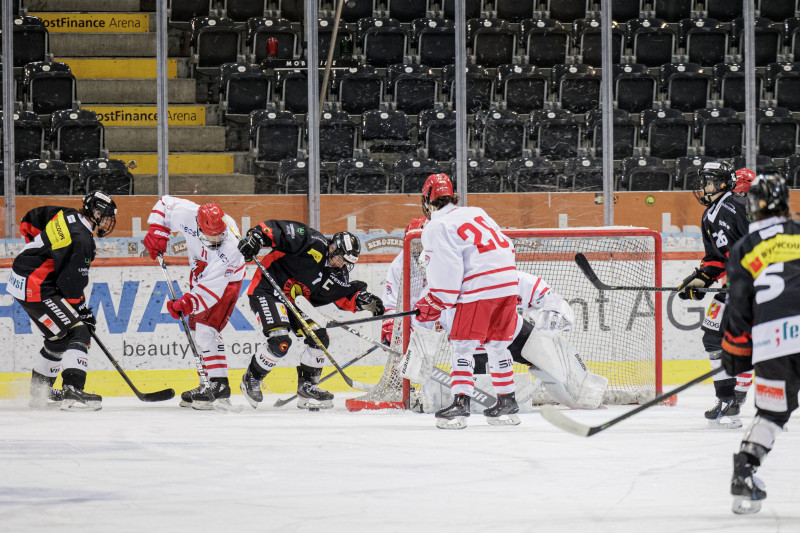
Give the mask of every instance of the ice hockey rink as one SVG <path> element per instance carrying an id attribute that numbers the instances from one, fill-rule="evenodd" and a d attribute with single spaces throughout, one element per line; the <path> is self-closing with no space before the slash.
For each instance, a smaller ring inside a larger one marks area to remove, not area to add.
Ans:
<path id="1" fill-rule="evenodd" d="M 350 413 L 344 409 L 344 394 L 337 394 L 334 410 L 312 413 L 290 406 L 271 407 L 278 396 L 267 396 L 259 409 L 232 414 L 178 408 L 177 399 L 159 404 L 144 404 L 133 398 L 106 398 L 101 412 L 31 411 L 24 400 L 0 400 L 0 532 L 268 531 L 273 532 L 408 532 L 412 531 L 595 532 L 800 532 L 800 433 L 791 428 L 780 436 L 759 475 L 767 484 L 768 497 L 758 515 L 738 516 L 730 512 L 731 455 L 737 449 L 744 430 L 709 430 L 701 413 L 712 404 L 713 387 L 704 384 L 681 394 L 675 407 L 654 407 L 590 438 L 581 438 L 563 432 L 542 419 L 538 411 L 521 415 L 522 424 L 516 427 L 489 427 L 482 416 L 472 415 L 469 427 L 460 431 L 436 429 L 433 416 L 400 411 Z M 571 417 L 596 425 L 622 413 L 631 407 L 616 406 L 596 411 L 571 411 Z M 755 413 L 751 398 L 743 413 L 746 430 Z M 232 403 L 245 403 L 237 394 Z"/>

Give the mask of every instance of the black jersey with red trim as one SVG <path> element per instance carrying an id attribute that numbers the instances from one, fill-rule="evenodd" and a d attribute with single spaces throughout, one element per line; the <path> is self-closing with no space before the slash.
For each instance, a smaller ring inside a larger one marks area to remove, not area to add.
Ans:
<path id="1" fill-rule="evenodd" d="M 723 334 L 722 349 L 735 356 L 752 356 L 753 363 L 800 352 L 800 224 L 782 217 L 775 217 L 751 223 L 749 234 L 738 242 L 732 249 L 728 265 L 729 297 L 723 318 L 722 328 Z"/>
<path id="2" fill-rule="evenodd" d="M 701 226 L 705 255 L 701 263 L 700 270 L 707 274 L 713 281 L 721 277 L 725 272 L 725 267 L 730 250 L 737 241 L 747 234 L 748 228 L 745 199 L 738 194 L 728 191 L 708 207 L 703 214 Z"/>
<path id="3" fill-rule="evenodd" d="M 355 280 L 350 282 L 348 270 L 344 268 L 332 268 L 327 263 L 329 244 L 328 239 L 318 231 L 300 222 L 281 220 L 267 220 L 253 229 L 261 232 L 265 246 L 272 246 L 272 251 L 263 258 L 262 263 L 275 281 L 293 302 L 295 296 L 302 294 L 315 306 L 319 306 L 334 303 L 343 310 L 356 311 L 355 296 L 360 292 L 366 290 L 366 283 Z M 257 270 L 248 290 L 248 294 L 274 294 L 274 290 L 268 281 L 263 278 L 261 271 Z"/>
<path id="4" fill-rule="evenodd" d="M 23 218 L 20 225 L 20 231 L 27 244 L 13 262 L 12 270 L 20 278 L 25 278 L 25 301 L 40 301 L 45 297 L 58 294 L 72 303 L 78 302 L 82 297 L 89 280 L 89 268 L 95 257 L 96 249 L 91 224 L 75 209 L 66 207 L 45 206 L 32 209 Z"/>

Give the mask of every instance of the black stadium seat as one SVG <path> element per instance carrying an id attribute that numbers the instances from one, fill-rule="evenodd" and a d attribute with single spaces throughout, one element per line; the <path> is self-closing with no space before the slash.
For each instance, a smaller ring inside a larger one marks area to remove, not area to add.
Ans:
<path id="1" fill-rule="evenodd" d="M 395 188 L 399 193 L 418 193 L 422 188 L 429 175 L 442 172 L 436 160 L 428 158 L 422 158 L 414 156 L 405 156 L 396 161 L 393 172 Z"/>
<path id="2" fill-rule="evenodd" d="M 300 37 L 287 18 L 255 17 L 247 20 L 246 42 L 250 61 L 254 63 L 259 63 L 266 59 L 276 59 L 291 60 L 300 58 Z"/>
<path id="3" fill-rule="evenodd" d="M 253 17 L 264 17 L 268 7 L 268 0 L 224 0 L 224 8 L 225 16 L 235 21 L 244 22 Z"/>
<path id="4" fill-rule="evenodd" d="M 211 4 L 212 0 L 168 0 L 168 19 L 170 23 L 189 23 L 194 17 L 205 17 L 209 15 L 211 10 Z"/>
<path id="5" fill-rule="evenodd" d="M 455 30 L 453 21 L 439 18 L 415 19 L 411 24 L 412 32 L 412 38 L 417 48 L 417 52 L 421 64 L 433 68 L 440 68 L 455 62 Z"/>
<path id="6" fill-rule="evenodd" d="M 467 160 L 467 189 L 472 193 L 502 192 L 503 174 L 501 169 L 494 160 L 482 157 L 469 157 Z M 457 166 L 455 160 L 451 162 L 450 173 L 451 178 L 455 183 L 457 180 Z"/>
<path id="7" fill-rule="evenodd" d="M 383 79 L 374 67 L 367 65 L 335 70 L 334 75 L 342 109 L 352 114 L 360 114 L 368 110 L 379 108 L 382 101 L 384 83 Z"/>
<path id="8" fill-rule="evenodd" d="M 757 141 L 759 154 L 775 158 L 787 157 L 797 152 L 798 132 L 798 123 L 792 118 L 790 110 L 783 108 L 758 108 L 757 113 Z"/>
<path id="9" fill-rule="evenodd" d="M 353 158 L 340 160 L 337 165 L 337 187 L 344 194 L 372 194 L 389 192 L 389 175 L 378 161 L 370 158 Z"/>
<path id="10" fill-rule="evenodd" d="M 658 81 L 656 77 L 649 73 L 646 65 L 635 64 L 626 64 L 614 65 L 614 94 L 615 106 L 631 113 L 638 113 L 646 109 L 652 108 L 658 92 Z"/>
<path id="11" fill-rule="evenodd" d="M 603 167 L 601 158 L 593 157 L 579 157 L 566 159 L 564 165 L 564 176 L 567 181 L 564 185 L 565 189 L 575 192 L 598 191 L 603 191 Z"/>
<path id="12" fill-rule="evenodd" d="M 745 111 L 746 104 L 745 93 L 744 66 L 739 63 L 721 63 L 714 66 L 713 71 L 715 89 L 719 94 L 724 107 L 728 107 L 740 112 Z M 756 73 L 756 88 L 755 101 L 758 102 L 761 97 L 764 83 L 762 74 Z"/>
<path id="13" fill-rule="evenodd" d="M 685 156 L 692 141 L 692 131 L 691 124 L 683 118 L 683 114 L 679 110 L 667 108 L 646 110 L 642 112 L 640 118 L 642 131 L 645 135 L 649 154 L 653 157 L 664 159 L 672 159 Z"/>
<path id="14" fill-rule="evenodd" d="M 522 156 L 522 152 L 525 147 L 525 124 L 514 111 L 497 109 L 478 114 L 476 121 L 480 135 L 480 146 L 487 158 L 498 160 L 505 160 Z"/>
<path id="15" fill-rule="evenodd" d="M 440 161 L 445 161 L 456 157 L 456 140 L 455 129 L 456 119 L 454 111 L 445 109 L 439 110 L 424 110 L 418 115 L 419 127 L 419 139 L 423 141 L 428 157 Z"/>
<path id="16" fill-rule="evenodd" d="M 525 53 L 529 58 L 530 64 L 543 68 L 550 68 L 555 65 L 566 63 L 571 41 L 570 32 L 565 29 L 554 19 L 533 19 L 522 21 L 520 25 L 521 40 Z"/>
<path id="17" fill-rule="evenodd" d="M 676 48 L 676 36 L 664 20 L 652 18 L 638 18 L 633 20 L 629 20 L 626 25 L 629 43 L 633 51 L 635 62 L 643 64 L 649 67 L 657 67 L 662 64 L 671 62 Z"/>
<path id="18" fill-rule="evenodd" d="M 660 77 L 662 86 L 666 93 L 666 98 L 671 108 L 678 109 L 684 112 L 692 112 L 696 109 L 706 107 L 710 95 L 711 79 L 706 70 L 698 64 L 688 63 L 673 63 L 660 66 Z"/>
<path id="19" fill-rule="evenodd" d="M 18 193 L 26 195 L 72 195 L 72 180 L 66 164 L 60 160 L 42 159 L 32 159 L 20 163 L 18 167 L 17 179 Z"/>
<path id="20" fill-rule="evenodd" d="M 575 64 L 573 65 L 555 65 L 552 70 L 553 90 L 562 109 L 577 113 L 585 113 L 599 106 L 601 78 L 595 71 L 593 67 L 583 64 Z"/>
<path id="21" fill-rule="evenodd" d="M 663 19 L 671 23 L 676 23 L 682 19 L 690 17 L 694 0 L 653 0 L 653 8 L 655 17 Z"/>
<path id="22" fill-rule="evenodd" d="M 15 18 L 13 22 L 13 64 L 15 68 L 20 68 L 28 63 L 48 60 L 49 48 L 49 34 L 41 18 L 33 16 L 21 16 Z"/>
<path id="23" fill-rule="evenodd" d="M 358 38 L 367 64 L 375 67 L 384 68 L 392 64 L 403 63 L 408 51 L 408 44 L 409 40 L 406 31 L 398 20 L 390 18 L 370 18 L 359 19 L 358 26 Z"/>
<path id="24" fill-rule="evenodd" d="M 728 32 L 717 19 L 704 18 L 688 19 L 680 20 L 678 27 L 681 45 L 685 47 L 688 58 L 688 62 L 700 64 L 702 66 L 711 66 L 724 62 L 728 53 L 730 36 Z"/>
<path id="25" fill-rule="evenodd" d="M 619 159 L 632 156 L 637 140 L 637 125 L 630 116 L 627 111 L 620 109 L 613 109 L 613 149 L 614 159 Z M 586 114 L 587 134 L 595 156 L 602 157 L 602 112 L 598 111 L 593 111 Z"/>
<path id="26" fill-rule="evenodd" d="M 665 166 L 661 158 L 640 156 L 623 159 L 621 163 L 620 186 L 620 190 L 637 191 L 657 191 L 670 190 L 672 186 L 673 178 L 671 169 Z"/>
<path id="27" fill-rule="evenodd" d="M 411 134 L 411 128 L 404 112 L 396 110 L 370 110 L 362 114 L 361 139 L 367 144 L 366 148 L 373 152 L 405 153 L 416 149 L 416 144 L 410 142 Z"/>
<path id="28" fill-rule="evenodd" d="M 195 17 L 191 22 L 191 38 L 192 48 L 191 63 L 198 73 L 217 76 L 220 65 L 227 63 L 235 63 L 239 61 L 241 36 L 234 26 L 234 22 L 228 18 L 210 17 Z"/>
<path id="29" fill-rule="evenodd" d="M 74 193 L 84 194 L 94 190 L 101 190 L 112 196 L 134 194 L 134 178 L 124 161 L 118 159 L 96 158 L 81 161 L 78 167 L 78 178 Z"/>
<path id="30" fill-rule="evenodd" d="M 467 38 L 472 50 L 476 63 L 488 68 L 494 68 L 502 64 L 508 64 L 513 62 L 513 58 L 516 53 L 517 34 L 505 20 L 482 18 L 480 19 L 472 19 L 467 22 Z"/>
<path id="31" fill-rule="evenodd" d="M 387 73 L 387 88 L 398 110 L 414 115 L 424 110 L 433 108 L 435 104 L 438 90 L 438 83 L 431 69 L 422 65 L 410 64 L 397 64 L 388 66 Z"/>
<path id="32" fill-rule="evenodd" d="M 554 192 L 559 190 L 559 181 L 561 174 L 556 166 L 550 159 L 537 157 L 518 157 L 508 161 L 506 172 L 506 181 L 504 189 L 507 192 Z"/>
<path id="33" fill-rule="evenodd" d="M 482 109 L 488 109 L 494 92 L 494 79 L 486 68 L 478 65 L 467 64 L 467 112 L 471 113 L 475 113 Z M 442 68 L 442 80 L 443 92 L 449 95 L 449 101 L 455 105 L 455 65 L 448 65 Z"/>
<path id="34" fill-rule="evenodd" d="M 717 158 L 729 158 L 741 155 L 744 142 L 744 122 L 736 116 L 736 110 L 729 108 L 711 109 L 705 108 L 696 110 L 694 114 L 695 127 L 695 134 L 701 141 L 704 155 Z"/>
<path id="35" fill-rule="evenodd" d="M 555 159 L 561 159 L 577 156 L 580 147 L 581 127 L 571 112 L 564 110 L 539 110 L 530 114 L 528 126 L 529 134 L 536 149 L 536 156 L 551 157 Z"/>
<path id="36" fill-rule="evenodd" d="M 26 64 L 23 69 L 23 89 L 27 110 L 31 110 L 38 115 L 48 115 L 58 110 L 77 108 L 76 89 L 76 81 L 68 65 L 60 62 L 46 61 Z"/>
<path id="37" fill-rule="evenodd" d="M 687 156 L 678 158 L 675 160 L 675 166 L 674 189 L 679 190 L 692 190 L 695 186 L 698 173 L 704 166 L 707 162 L 716 162 L 718 159 L 707 156 Z"/>
<path id="38" fill-rule="evenodd" d="M 276 162 L 282 159 L 297 157 L 300 140 L 300 128 L 296 122 L 292 113 L 287 111 L 260 110 L 250 113 L 250 145 L 256 165 L 262 162 Z"/>
<path id="39" fill-rule="evenodd" d="M 583 64 L 589 65 L 593 67 L 601 67 L 602 57 L 601 20 L 598 18 L 577 19 L 573 24 L 573 31 L 576 42 L 576 47 L 579 51 Z M 611 30 L 612 36 L 612 63 L 617 64 L 621 62 L 621 55 L 625 38 L 624 31 L 618 27 L 617 22 L 613 21 Z"/>
<path id="40" fill-rule="evenodd" d="M 220 110 L 224 112 L 226 119 L 245 121 L 249 120 L 249 115 L 252 110 L 266 109 L 271 95 L 271 80 L 261 68 L 255 64 L 225 63 L 220 68 Z"/>
<path id="41" fill-rule="evenodd" d="M 329 111 L 325 110 L 322 114 L 320 121 L 319 132 L 320 157 L 322 161 L 335 161 L 345 158 L 352 158 L 356 147 L 357 130 L 356 126 L 350 119 L 346 111 Z"/>
<path id="42" fill-rule="evenodd" d="M 29 159 L 38 159 L 42 157 L 44 149 L 44 130 L 36 114 L 31 111 L 14 112 L 14 122 L 15 160 L 17 163 Z M 2 128 L 0 128 L 0 142 L 2 142 Z M 0 121 L 2 121 L 3 113 L 0 109 Z"/>
<path id="43" fill-rule="evenodd" d="M 278 164 L 277 176 L 279 192 L 285 194 L 307 194 L 309 190 L 308 169 L 308 162 L 304 159 L 291 158 L 281 160 Z M 320 191 L 324 194 L 332 192 L 330 189 L 330 182 L 328 173 L 324 167 L 320 167 Z"/>
<path id="44" fill-rule="evenodd" d="M 429 0 L 387 0 L 387 9 L 389 16 L 404 23 L 409 23 L 416 19 L 425 17 L 430 7 Z"/>
<path id="45" fill-rule="evenodd" d="M 68 163 L 76 163 L 88 158 L 98 158 L 104 156 L 104 128 L 94 111 L 85 110 L 62 110 L 52 113 L 50 137 L 52 158 L 61 160 Z"/>
<path id="46" fill-rule="evenodd" d="M 533 65 L 519 64 L 512 64 L 508 65 L 500 65 L 497 69 L 497 88 L 501 99 L 505 104 L 508 110 L 526 114 L 538 109 L 542 109 L 548 98 L 548 89 L 549 81 L 546 76 L 539 73 L 539 68 Z"/>

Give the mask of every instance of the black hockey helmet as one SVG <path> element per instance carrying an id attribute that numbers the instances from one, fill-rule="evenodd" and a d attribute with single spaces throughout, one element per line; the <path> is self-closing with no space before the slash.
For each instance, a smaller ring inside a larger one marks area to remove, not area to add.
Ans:
<path id="1" fill-rule="evenodd" d="M 356 236 L 347 231 L 334 234 L 329 243 L 335 248 L 330 252 L 329 256 L 341 255 L 350 271 L 353 267 L 360 255 L 360 241 Z"/>
<path id="2" fill-rule="evenodd" d="M 103 192 L 98 190 L 89 193 L 84 198 L 83 203 L 82 214 L 92 223 L 93 229 L 96 229 L 97 237 L 106 237 L 112 233 L 116 223 L 116 218 L 117 208 L 115 202 L 107 195 Z"/>
<path id="3" fill-rule="evenodd" d="M 723 161 L 718 162 L 707 162 L 698 173 L 694 194 L 696 198 L 702 205 L 707 206 L 713 203 L 713 198 L 719 193 L 725 192 L 733 189 L 735 182 L 735 176 L 731 166 Z M 709 193 L 705 191 L 706 186 L 710 184 L 714 184 L 715 190 Z"/>
<path id="4" fill-rule="evenodd" d="M 765 219 L 774 216 L 789 216 L 789 189 L 783 177 L 777 171 L 763 174 L 757 174 L 749 189 L 747 196 L 747 212 L 755 220 Z"/>

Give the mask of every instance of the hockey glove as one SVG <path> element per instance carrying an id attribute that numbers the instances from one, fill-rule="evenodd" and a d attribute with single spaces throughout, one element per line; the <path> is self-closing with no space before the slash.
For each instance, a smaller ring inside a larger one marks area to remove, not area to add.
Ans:
<path id="1" fill-rule="evenodd" d="M 685 278 L 678 288 L 679 291 L 678 296 L 683 300 L 702 300 L 706 293 L 695 289 L 708 287 L 713 281 L 706 273 L 698 269 L 696 269 L 691 275 Z"/>
<path id="2" fill-rule="evenodd" d="M 543 332 L 554 333 L 570 329 L 572 327 L 572 323 L 568 318 L 557 311 L 547 310 L 542 310 L 535 319 L 535 329 Z"/>
<path id="3" fill-rule="evenodd" d="M 256 256 L 264 245 L 264 240 L 263 235 L 260 230 L 254 228 L 249 230 L 244 238 L 239 242 L 238 247 L 239 250 L 242 254 L 246 262 L 254 260 Z"/>
<path id="4" fill-rule="evenodd" d="M 148 233 L 144 238 L 143 243 L 149 254 L 151 259 L 156 259 L 159 253 L 163 254 L 167 251 L 167 246 L 170 235 L 170 231 L 169 228 L 156 224 L 151 224 Z"/>
<path id="5" fill-rule="evenodd" d="M 735 376 L 753 369 L 752 360 L 752 355 L 735 355 L 723 350 L 721 354 L 721 361 L 723 367 L 729 376 Z"/>
<path id="6" fill-rule="evenodd" d="M 383 315 L 385 311 L 384 306 L 380 298 L 366 291 L 362 291 L 357 294 L 355 299 L 356 307 L 360 310 L 370 311 L 375 316 Z"/>
<path id="7" fill-rule="evenodd" d="M 417 320 L 420 322 L 429 322 L 438 320 L 442 312 L 446 306 L 439 298 L 429 293 L 415 304 L 415 309 L 420 310 Z"/>
<path id="8" fill-rule="evenodd" d="M 79 318 L 90 330 L 94 330 L 96 327 L 96 318 L 88 304 L 84 298 L 82 298 L 78 305 L 76 309 Z"/>
<path id="9" fill-rule="evenodd" d="M 393 330 L 394 328 L 394 319 L 387 319 L 382 321 L 381 338 L 381 342 L 387 345 L 391 344 Z M 392 312 L 395 310 L 387 310 L 387 312 Z"/>
<path id="10" fill-rule="evenodd" d="M 167 309 L 173 319 L 179 320 L 181 315 L 187 316 L 193 312 L 197 307 L 196 297 L 189 293 L 183 295 L 180 299 L 173 301 L 171 300 L 167 302 Z"/>

